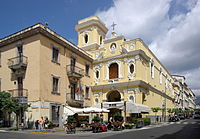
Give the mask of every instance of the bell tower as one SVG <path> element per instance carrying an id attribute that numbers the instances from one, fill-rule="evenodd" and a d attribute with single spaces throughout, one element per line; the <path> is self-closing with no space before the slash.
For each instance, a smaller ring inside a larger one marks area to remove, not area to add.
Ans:
<path id="1" fill-rule="evenodd" d="M 78 23 L 75 28 L 78 33 L 78 47 L 79 47 L 83 49 L 89 53 L 95 58 L 95 53 L 103 43 L 104 40 L 107 32 L 108 32 L 108 30 L 103 22 L 96 16 L 92 16 L 78 21 Z"/>

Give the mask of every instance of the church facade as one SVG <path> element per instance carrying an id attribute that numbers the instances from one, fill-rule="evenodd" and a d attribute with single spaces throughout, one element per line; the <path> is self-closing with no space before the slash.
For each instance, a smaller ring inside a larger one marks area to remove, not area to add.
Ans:
<path id="1" fill-rule="evenodd" d="M 169 108 L 173 108 L 174 106 L 173 100 L 174 96 L 173 87 L 172 85 L 173 81 L 172 77 L 165 67 L 161 63 L 144 42 L 139 38 L 132 40 L 126 40 L 123 35 L 117 35 L 113 30 L 111 38 L 106 38 L 106 34 L 108 30 L 98 17 L 91 17 L 79 21 L 76 26 L 76 30 L 78 33 L 78 46 L 93 56 L 93 73 L 94 79 L 92 89 L 92 102 L 93 106 L 101 107 L 109 109 L 111 112 L 107 114 L 104 114 L 105 120 L 110 118 L 109 117 L 118 110 L 123 115 L 129 116 L 135 112 L 129 109 L 140 109 L 139 113 L 148 113 L 148 115 L 154 115 L 150 109 L 152 107 Z M 167 115 L 165 111 L 162 111 L 158 114 L 163 117 Z M 131 107 L 130 102 L 136 105 Z"/>

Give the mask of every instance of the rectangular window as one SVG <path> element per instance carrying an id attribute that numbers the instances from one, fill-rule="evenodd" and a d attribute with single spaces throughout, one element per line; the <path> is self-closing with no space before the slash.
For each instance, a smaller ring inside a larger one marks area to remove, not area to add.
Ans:
<path id="1" fill-rule="evenodd" d="M 77 58 L 71 57 L 70 70 L 72 72 L 74 72 L 75 71 L 76 59 Z"/>
<path id="2" fill-rule="evenodd" d="M 57 77 L 53 77 L 53 82 L 52 93 L 53 93 L 56 94 L 54 93 L 58 94 L 59 92 L 59 78 Z"/>
<path id="3" fill-rule="evenodd" d="M 71 83 L 70 87 L 71 89 L 71 99 L 75 99 L 76 88 L 77 86 L 75 83 Z"/>
<path id="4" fill-rule="evenodd" d="M 23 54 L 23 45 L 21 45 L 17 47 L 18 56 L 22 56 Z"/>
<path id="5" fill-rule="evenodd" d="M 167 89 L 168 87 L 168 79 L 166 77 L 166 83 L 165 84 Z"/>
<path id="6" fill-rule="evenodd" d="M 162 72 L 160 72 L 160 84 L 162 84 Z"/>
<path id="7" fill-rule="evenodd" d="M 85 66 L 85 75 L 88 76 L 89 76 L 89 69 L 90 67 L 87 63 Z"/>
<path id="8" fill-rule="evenodd" d="M 52 53 L 52 61 L 58 63 L 59 61 L 59 50 L 57 48 L 53 48 Z"/>
<path id="9" fill-rule="evenodd" d="M 85 90 L 85 98 L 88 99 L 89 99 L 89 87 L 86 87 Z"/>
<path id="10" fill-rule="evenodd" d="M 153 62 L 151 63 L 150 64 L 150 75 L 153 79 L 154 77 L 154 66 Z"/>

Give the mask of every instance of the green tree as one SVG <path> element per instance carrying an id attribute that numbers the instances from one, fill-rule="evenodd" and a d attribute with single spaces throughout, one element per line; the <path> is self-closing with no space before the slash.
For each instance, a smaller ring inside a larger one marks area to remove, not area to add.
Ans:
<path id="1" fill-rule="evenodd" d="M 19 102 L 18 100 L 11 97 L 10 93 L 3 91 L 4 92 L 0 92 L 0 109 L 2 112 L 5 118 L 6 118 L 8 114 L 9 127 L 10 125 L 10 118 L 13 111 L 16 115 L 17 119 L 17 128 L 18 126 L 18 117 L 20 109 L 20 107 L 21 107 Z"/>
<path id="2" fill-rule="evenodd" d="M 177 108 L 173 108 L 172 111 L 174 114 L 181 113 L 182 110 L 181 110 Z"/>
<path id="3" fill-rule="evenodd" d="M 152 107 L 151 109 L 155 114 L 155 119 L 157 116 L 157 112 L 161 110 L 161 108 L 159 107 Z"/>
<path id="4" fill-rule="evenodd" d="M 171 108 L 167 108 L 167 111 L 170 115 L 173 114 L 173 109 Z"/>

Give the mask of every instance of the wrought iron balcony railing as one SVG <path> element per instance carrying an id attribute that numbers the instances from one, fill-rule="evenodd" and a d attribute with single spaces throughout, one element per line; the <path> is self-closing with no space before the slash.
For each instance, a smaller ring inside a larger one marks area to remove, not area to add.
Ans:
<path id="1" fill-rule="evenodd" d="M 8 67 L 12 69 L 24 68 L 23 67 L 25 68 L 27 66 L 28 62 L 28 58 L 25 56 L 20 56 L 16 57 L 13 58 L 9 59 L 8 60 Z"/>
<path id="2" fill-rule="evenodd" d="M 67 93 L 67 98 L 66 103 L 67 103 L 71 106 L 79 107 L 83 107 L 84 102 L 83 95 L 78 93 L 73 94 L 71 93 Z"/>
<path id="3" fill-rule="evenodd" d="M 28 90 L 26 89 L 14 89 L 12 90 L 8 90 L 8 91 L 11 95 L 12 97 L 18 99 L 20 103 L 27 103 L 28 94 Z"/>
<path id="4" fill-rule="evenodd" d="M 68 65 L 67 66 L 67 73 L 69 77 L 75 77 L 80 78 L 84 76 L 84 70 L 76 66 Z"/>

